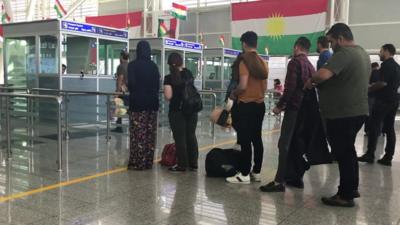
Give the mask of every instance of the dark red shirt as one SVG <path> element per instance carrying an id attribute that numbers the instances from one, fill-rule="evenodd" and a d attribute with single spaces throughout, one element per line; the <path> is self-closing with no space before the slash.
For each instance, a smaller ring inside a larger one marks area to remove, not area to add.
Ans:
<path id="1" fill-rule="evenodd" d="M 311 78 L 315 71 L 313 66 L 306 55 L 302 54 L 293 57 L 290 61 L 287 67 L 287 72 L 285 80 L 284 89 L 283 95 L 281 97 L 277 105 L 279 108 L 283 108 L 291 110 L 299 110 L 303 99 L 304 93 L 303 87 L 306 81 Z"/>

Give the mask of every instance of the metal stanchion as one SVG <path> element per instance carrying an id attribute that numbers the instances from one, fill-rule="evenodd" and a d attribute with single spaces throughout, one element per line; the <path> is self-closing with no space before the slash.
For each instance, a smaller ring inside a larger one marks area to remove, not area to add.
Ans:
<path id="1" fill-rule="evenodd" d="M 57 159 L 58 171 L 61 172 L 62 170 L 62 159 L 63 157 L 62 152 L 63 154 L 62 147 L 62 143 L 63 139 L 62 134 L 62 107 L 63 99 L 60 95 L 57 100 L 58 104 L 58 161 Z"/>
<path id="2" fill-rule="evenodd" d="M 211 111 L 215 109 L 217 104 L 217 97 L 215 93 L 212 93 L 212 96 L 214 100 L 213 103 L 213 109 L 211 109 Z M 214 140 L 215 134 L 215 123 L 212 123 L 212 136 Z"/>
<path id="3" fill-rule="evenodd" d="M 65 93 L 64 106 L 64 111 L 65 109 L 64 115 L 65 119 L 64 117 L 65 127 L 65 139 L 68 140 L 70 139 L 69 130 L 69 119 L 68 108 L 69 98 L 68 93 Z"/>
<path id="4" fill-rule="evenodd" d="M 110 124 L 111 110 L 111 106 L 110 95 L 107 95 L 107 108 L 106 106 L 107 110 L 107 114 L 106 112 L 107 118 L 107 125 L 106 138 L 107 142 L 109 142 L 111 138 L 110 133 Z"/>
<path id="5" fill-rule="evenodd" d="M 6 127 L 7 135 L 6 133 L 7 139 L 7 157 L 9 160 L 12 156 L 11 143 L 11 134 L 10 136 L 11 129 L 10 112 L 9 113 L 10 108 L 9 101 L 9 96 L 5 96 L 6 100 Z"/>

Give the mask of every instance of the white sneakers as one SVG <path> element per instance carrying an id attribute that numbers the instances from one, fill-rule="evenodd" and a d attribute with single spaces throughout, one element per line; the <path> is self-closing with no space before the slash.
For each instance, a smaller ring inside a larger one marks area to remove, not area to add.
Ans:
<path id="1" fill-rule="evenodd" d="M 244 176 L 239 172 L 234 176 L 226 178 L 226 181 L 230 183 L 241 184 L 250 184 L 251 181 L 257 182 L 261 182 L 261 175 L 260 173 L 256 173 L 252 172 L 248 175 L 246 176 Z"/>
<path id="2" fill-rule="evenodd" d="M 251 172 L 250 175 L 251 180 L 255 182 L 261 182 L 261 175 L 262 174 L 258 173 Z"/>
<path id="3" fill-rule="evenodd" d="M 244 176 L 239 172 L 234 176 L 226 178 L 226 181 L 230 183 L 239 184 L 250 184 L 250 175 Z"/>

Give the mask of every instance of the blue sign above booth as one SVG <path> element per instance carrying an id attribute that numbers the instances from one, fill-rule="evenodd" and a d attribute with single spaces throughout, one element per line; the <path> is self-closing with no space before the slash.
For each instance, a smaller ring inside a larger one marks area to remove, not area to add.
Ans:
<path id="1" fill-rule="evenodd" d="M 236 56 L 240 54 L 240 51 L 231 49 L 224 49 L 224 54 L 227 55 L 232 55 Z M 269 61 L 269 57 L 268 55 L 264 55 L 260 54 L 258 55 L 266 61 Z"/>
<path id="2" fill-rule="evenodd" d="M 240 54 L 240 51 L 231 49 L 224 49 L 224 54 L 228 55 L 232 55 L 236 56 Z"/>
<path id="3" fill-rule="evenodd" d="M 119 30 L 115 30 L 108 28 L 100 27 L 92 25 L 74 22 L 66 21 L 61 21 L 61 29 L 66 31 L 70 31 L 84 33 L 97 34 L 105 36 L 121 38 L 128 38 L 128 32 Z"/>
<path id="4" fill-rule="evenodd" d="M 180 40 L 170 39 L 164 39 L 164 44 L 167 46 L 182 48 L 194 50 L 202 50 L 202 45 L 197 43 L 188 42 Z"/>

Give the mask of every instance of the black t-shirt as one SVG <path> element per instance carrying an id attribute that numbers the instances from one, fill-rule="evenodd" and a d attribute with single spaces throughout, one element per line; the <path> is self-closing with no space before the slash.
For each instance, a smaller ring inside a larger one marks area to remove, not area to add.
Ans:
<path id="1" fill-rule="evenodd" d="M 369 84 L 372 84 L 378 82 L 380 78 L 379 70 L 372 70 L 369 82 Z M 369 92 L 368 95 L 368 97 L 375 97 L 376 93 L 374 90 L 373 92 Z"/>
<path id="2" fill-rule="evenodd" d="M 180 83 L 174 83 L 172 79 L 172 75 L 169 75 L 165 76 L 164 81 L 164 85 L 170 85 L 172 88 L 172 97 L 170 101 L 169 107 L 169 111 L 174 111 L 172 112 L 180 111 L 180 107 L 182 103 L 183 97 L 183 90 L 185 86 L 185 82 L 187 81 L 193 83 L 194 81 L 192 73 L 189 70 L 185 69 L 181 72 L 182 79 Z"/>
<path id="3" fill-rule="evenodd" d="M 387 102 L 389 103 L 398 101 L 397 92 L 398 89 L 400 84 L 400 67 L 398 63 L 392 58 L 385 60 L 381 65 L 380 72 L 380 80 L 387 83 L 387 85 L 383 88 L 375 92 L 376 99 L 378 99 L 383 102 Z"/>

